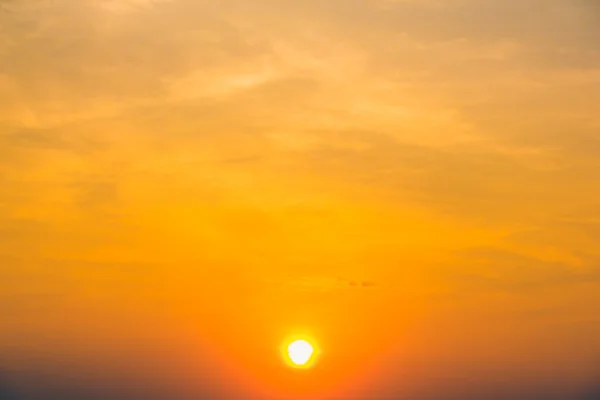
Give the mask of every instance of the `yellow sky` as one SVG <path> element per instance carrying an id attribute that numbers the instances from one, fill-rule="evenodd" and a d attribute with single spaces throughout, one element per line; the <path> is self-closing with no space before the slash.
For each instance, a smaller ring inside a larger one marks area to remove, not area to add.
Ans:
<path id="1" fill-rule="evenodd" d="M 160 387 L 225 393 L 224 380 L 248 397 L 298 395 L 303 387 L 317 397 L 332 393 L 411 393 L 417 400 L 439 395 L 423 383 L 435 380 L 447 391 L 465 396 L 498 387 L 500 372 L 510 383 L 506 393 L 547 385 L 564 391 L 587 386 L 596 376 L 600 351 L 600 60 L 600 11 L 592 0 L 336 0 L 326 1 L 106 0 L 4 0 L 0 2 L 0 356 L 0 371 L 44 371 L 54 365 L 66 371 L 109 368 L 158 374 Z M 296 331 L 309 331 L 324 349 L 323 367 L 301 378 L 287 371 L 275 354 L 283 339 Z"/>

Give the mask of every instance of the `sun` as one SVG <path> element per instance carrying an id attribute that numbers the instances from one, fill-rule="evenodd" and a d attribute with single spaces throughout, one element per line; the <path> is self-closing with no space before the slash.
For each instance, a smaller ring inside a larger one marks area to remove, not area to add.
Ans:
<path id="1" fill-rule="evenodd" d="M 303 339 L 297 339 L 290 342 L 284 348 L 284 357 L 290 366 L 297 368 L 310 368 L 314 364 L 317 354 L 316 346 L 312 344 L 307 340 Z"/>
<path id="2" fill-rule="evenodd" d="M 288 345 L 287 351 L 290 358 L 292 362 L 296 365 L 306 365 L 311 358 L 314 352 L 313 346 L 308 342 L 304 340 L 296 340 Z"/>

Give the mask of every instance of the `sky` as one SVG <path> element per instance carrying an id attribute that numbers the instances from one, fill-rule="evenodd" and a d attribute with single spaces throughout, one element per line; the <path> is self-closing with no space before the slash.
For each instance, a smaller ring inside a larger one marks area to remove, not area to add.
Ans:
<path id="1" fill-rule="evenodd" d="M 596 0 L 0 0 L 0 398 L 12 400 L 145 399 L 333 400 L 394 399 L 427 400 L 597 400 L 600 394 L 600 11 Z M 280 345 L 295 334 L 310 337 L 323 353 L 313 368 L 301 372 L 282 363 Z"/>

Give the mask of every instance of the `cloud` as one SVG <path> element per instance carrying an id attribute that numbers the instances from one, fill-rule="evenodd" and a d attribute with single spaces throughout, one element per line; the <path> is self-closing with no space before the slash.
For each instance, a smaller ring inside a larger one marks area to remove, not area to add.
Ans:
<path id="1" fill-rule="evenodd" d="M 353 1 L 255 1 L 171 0 L 159 1 L 31 0 L 0 3 L 0 238 L 3 269 L 5 308 L 15 314 L 57 301 L 62 293 L 90 308 L 97 294 L 106 308 L 120 308 L 150 275 L 157 282 L 146 300 L 154 305 L 164 298 L 195 298 L 205 290 L 230 301 L 225 309 L 263 299 L 268 315 L 273 303 L 284 309 L 316 293 L 340 293 L 365 303 L 364 317 L 397 322 L 397 302 L 438 310 L 458 328 L 466 309 L 483 318 L 467 321 L 480 329 L 503 331 L 496 324 L 487 329 L 483 323 L 507 310 L 500 322 L 522 326 L 524 317 L 542 309 L 548 323 L 577 317 L 582 330 L 591 332 L 597 304 L 600 147 L 600 72 L 598 14 L 594 1 L 543 0 Z M 48 326 L 32 318 L 27 325 L 41 337 Z M 173 314 L 189 315 L 190 302 L 173 305 Z M 276 317 L 264 322 L 265 329 L 278 330 Z M 138 266 L 157 263 L 146 276 Z M 0 352 L 8 341 L 0 334 Z M 381 292 L 388 303 L 378 303 Z"/>
<path id="2" fill-rule="evenodd" d="M 331 293 L 342 290 L 353 289 L 365 289 L 374 288 L 378 286 L 375 282 L 369 281 L 354 280 L 345 278 L 328 276 L 316 276 L 292 277 L 287 279 L 274 281 L 279 285 L 283 284 L 286 287 L 290 287 L 301 290 L 314 291 L 327 293 Z"/>
<path id="3" fill-rule="evenodd" d="M 3 134 L 0 138 L 5 183 L 13 189 L 4 194 L 6 215 L 14 221 L 19 210 L 39 207 L 40 198 L 54 196 L 65 212 L 71 208 L 101 217 L 107 208 L 128 215 L 143 193 L 157 199 L 159 188 L 175 187 L 191 201 L 232 198 L 250 209 L 303 201 L 311 204 L 321 187 L 332 198 L 345 199 L 349 193 L 372 193 L 379 203 L 425 208 L 429 214 L 451 219 L 463 229 L 475 225 L 514 230 L 548 223 L 557 216 L 595 208 L 596 145 L 597 63 L 594 43 L 577 30 L 583 25 L 590 36 L 595 31 L 584 13 L 589 5 L 566 1 L 507 3 L 489 1 L 401 2 L 298 3 L 261 1 L 251 5 L 235 1 L 226 6 L 182 0 L 122 3 L 128 6 L 117 11 L 109 3 L 67 2 L 51 6 L 42 1 L 12 4 L 1 33 L 4 40 L 12 43 L 1 56 L 2 82 L 8 93 L 2 104 Z M 282 182 L 296 182 L 298 189 L 275 195 Z M 28 199 L 17 207 L 11 199 Z M 561 35 L 554 34 L 554 26 L 561 26 Z M 44 216 L 32 218 L 48 224 Z"/>
<path id="4" fill-rule="evenodd" d="M 376 286 L 377 285 L 373 282 L 369 281 L 360 281 L 350 280 L 346 280 L 351 287 L 366 288 L 371 288 Z"/>
<path id="5" fill-rule="evenodd" d="M 502 291 L 519 293 L 590 284 L 595 285 L 600 285 L 600 268 L 594 267 L 577 270 L 567 263 L 563 262 L 554 262 L 516 253 L 492 248 L 488 249 L 471 249 L 461 258 L 462 268 L 454 267 L 456 276 L 450 279 L 458 284 L 457 289 L 461 290 Z M 464 275 L 459 272 L 464 270 Z"/>

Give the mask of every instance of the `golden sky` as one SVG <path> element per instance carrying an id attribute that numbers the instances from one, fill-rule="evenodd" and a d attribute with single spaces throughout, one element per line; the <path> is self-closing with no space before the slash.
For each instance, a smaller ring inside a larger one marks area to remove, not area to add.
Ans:
<path id="1" fill-rule="evenodd" d="M 0 386 L 46 400 L 54 389 L 85 393 L 134 387 L 152 391 L 158 399 L 226 398 L 239 399 L 354 399 L 408 396 L 416 400 L 481 399 L 520 399 L 536 393 L 546 399 L 575 399 L 593 387 L 600 374 L 600 9 L 595 0 L 0 0 Z M 308 333 L 324 351 L 319 364 L 308 372 L 291 371 L 282 363 L 277 350 L 287 336 Z"/>

